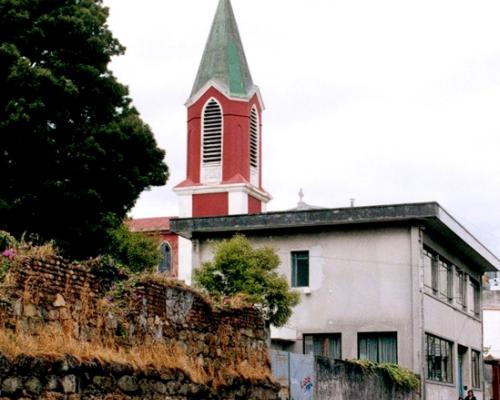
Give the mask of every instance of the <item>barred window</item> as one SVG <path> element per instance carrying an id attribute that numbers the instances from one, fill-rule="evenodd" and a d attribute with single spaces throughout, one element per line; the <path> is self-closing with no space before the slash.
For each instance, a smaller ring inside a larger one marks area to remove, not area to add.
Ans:
<path id="1" fill-rule="evenodd" d="M 427 379 L 440 382 L 453 383 L 452 354 L 452 343 L 444 339 L 432 335 L 426 334 L 426 347 Z"/>
<path id="2" fill-rule="evenodd" d="M 203 115 L 203 126 L 202 155 L 203 164 L 220 164 L 222 157 L 222 110 L 220 105 L 212 98 L 205 107 Z"/>
<path id="3" fill-rule="evenodd" d="M 397 332 L 384 332 L 378 333 L 358 333 L 358 358 L 378 363 L 388 363 L 397 364 L 398 360 L 397 353 Z"/>
<path id="4" fill-rule="evenodd" d="M 259 150 L 259 124 L 257 111 L 255 106 L 251 109 L 250 120 L 250 163 L 251 167 L 258 168 Z"/>
<path id="5" fill-rule="evenodd" d="M 304 354 L 312 354 L 331 358 L 336 359 L 342 359 L 341 350 L 341 334 L 315 334 L 313 335 L 304 335 Z"/>

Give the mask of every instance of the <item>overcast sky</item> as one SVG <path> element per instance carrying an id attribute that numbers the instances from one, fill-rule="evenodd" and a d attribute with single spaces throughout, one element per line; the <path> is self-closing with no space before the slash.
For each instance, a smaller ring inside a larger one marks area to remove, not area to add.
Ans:
<path id="1" fill-rule="evenodd" d="M 500 0 L 233 0 L 233 6 L 254 81 L 261 89 L 266 108 L 263 118 L 263 176 L 265 189 L 273 195 L 269 210 L 293 208 L 298 200 L 298 190 L 303 187 L 306 203 L 328 207 L 349 206 L 349 198 L 355 198 L 358 206 L 436 200 L 498 256 L 500 252 L 500 22 Z M 186 111 L 184 106 L 192 87 L 218 0 L 104 0 L 111 13 L 109 24 L 116 37 L 127 47 L 127 53 L 113 61 L 112 67 L 121 82 L 129 86 L 131 95 L 144 120 L 152 127 L 160 146 L 166 150 L 171 176 L 166 187 L 154 189 L 142 195 L 132 213 L 134 217 L 177 215 L 177 201 L 171 188 L 185 178 L 186 152 Z"/>

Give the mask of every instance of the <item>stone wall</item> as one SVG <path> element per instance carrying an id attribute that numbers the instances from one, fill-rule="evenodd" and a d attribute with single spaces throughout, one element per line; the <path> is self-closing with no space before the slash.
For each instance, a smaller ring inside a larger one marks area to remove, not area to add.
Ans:
<path id="1" fill-rule="evenodd" d="M 176 400 L 199 399 L 248 399 L 271 400 L 277 399 L 275 385 L 267 383 L 255 384 L 243 379 L 234 379 L 229 383 L 215 388 L 206 384 L 195 383 L 183 372 L 175 369 L 158 371 L 154 369 L 147 369 L 143 371 L 137 371 L 126 365 L 118 364 L 103 364 L 95 362 L 82 363 L 71 357 L 67 357 L 56 362 L 42 358 L 22 356 L 12 362 L 0 356 L 0 366 L 1 386 L 0 399 L 45 399 L 49 400 L 112 399 L 155 399 Z"/>
<path id="2" fill-rule="evenodd" d="M 395 385 L 393 381 L 379 371 L 364 371 L 362 367 L 351 363 L 321 357 L 317 357 L 315 364 L 316 381 L 315 396 L 316 399 L 357 400 L 415 400 L 420 399 L 418 393 L 401 388 Z"/>
<path id="3" fill-rule="evenodd" d="M 149 344 L 181 349 L 183 357 L 201 371 L 204 378 L 197 381 L 195 390 L 193 380 L 186 379 L 181 367 L 173 376 L 151 369 L 152 379 L 141 371 L 129 372 L 126 366 L 118 367 L 96 366 L 97 370 L 89 372 L 89 364 L 84 362 L 75 367 L 72 373 L 65 371 L 55 372 L 54 381 L 48 381 L 42 376 L 31 376 L 20 372 L 18 363 L 12 360 L 7 372 L 2 371 L 2 385 L 19 387 L 14 395 L 30 390 L 20 388 L 39 380 L 42 388 L 51 388 L 56 380 L 59 390 L 64 391 L 64 382 L 74 379 L 78 382 L 76 392 L 82 394 L 96 389 L 96 380 L 106 382 L 110 393 L 118 392 L 143 398 L 151 388 L 160 388 L 155 398 L 210 398 L 206 397 L 189 397 L 185 390 L 194 390 L 208 393 L 216 387 L 243 393 L 240 397 L 235 394 L 226 398 L 253 398 L 271 399 L 277 388 L 270 378 L 270 368 L 267 355 L 266 330 L 259 311 L 251 307 L 236 308 L 228 306 L 216 307 L 198 292 L 177 282 L 157 276 L 130 279 L 112 267 L 106 266 L 98 260 L 83 264 L 70 264 L 59 258 L 52 258 L 44 260 L 27 258 L 18 261 L 0 290 L 0 322 L 3 329 L 18 334 L 38 335 L 40 329 L 55 328 L 82 342 L 105 344 L 126 349 Z M 137 390 L 126 391 L 119 383 L 124 380 L 138 382 L 148 382 L 146 390 L 137 382 Z M 165 384 L 170 395 L 176 394 L 181 397 L 166 397 L 162 392 Z M 248 396 L 251 391 L 264 391 L 257 397 Z M 1 393 L 8 392 L 5 387 Z"/>

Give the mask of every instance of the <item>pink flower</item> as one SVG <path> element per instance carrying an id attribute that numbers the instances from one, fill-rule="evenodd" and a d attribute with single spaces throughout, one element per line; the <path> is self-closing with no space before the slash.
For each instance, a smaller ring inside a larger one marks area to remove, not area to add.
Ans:
<path id="1" fill-rule="evenodd" d="M 14 258 L 17 254 L 15 250 L 13 249 L 7 249 L 2 253 L 2 257 L 3 256 L 7 258 Z"/>

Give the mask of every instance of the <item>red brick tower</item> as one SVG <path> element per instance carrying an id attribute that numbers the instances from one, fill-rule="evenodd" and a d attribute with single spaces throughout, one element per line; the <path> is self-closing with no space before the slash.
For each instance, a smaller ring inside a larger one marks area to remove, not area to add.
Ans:
<path id="1" fill-rule="evenodd" d="M 180 217 L 222 216 L 236 214 L 257 213 L 265 211 L 265 205 L 272 198 L 262 187 L 262 162 L 261 133 L 262 129 L 261 116 L 264 108 L 258 87 L 253 83 L 242 45 L 230 0 L 220 0 L 191 95 L 186 104 L 188 113 L 187 178 L 173 189 L 178 194 L 180 202 Z"/>

